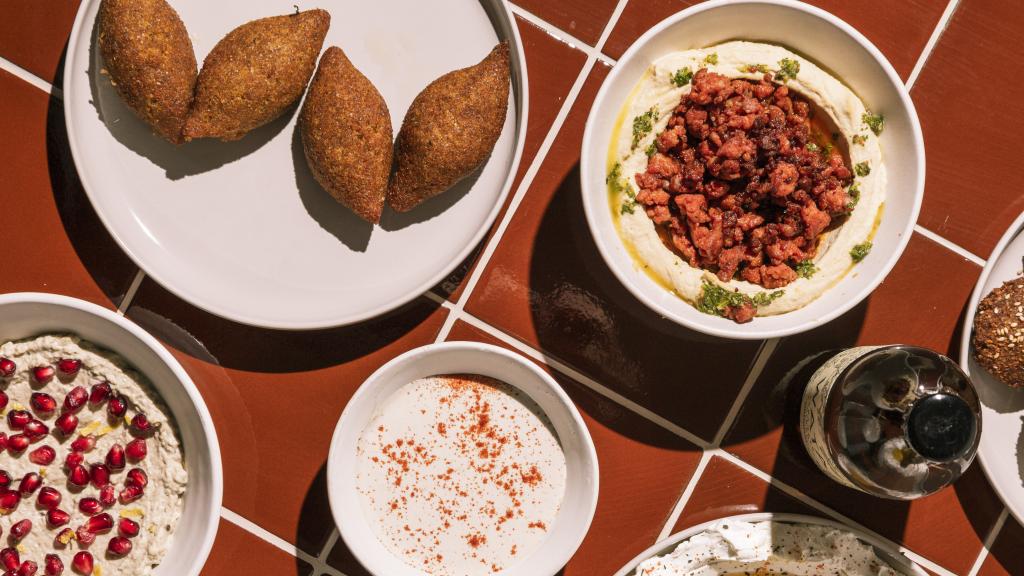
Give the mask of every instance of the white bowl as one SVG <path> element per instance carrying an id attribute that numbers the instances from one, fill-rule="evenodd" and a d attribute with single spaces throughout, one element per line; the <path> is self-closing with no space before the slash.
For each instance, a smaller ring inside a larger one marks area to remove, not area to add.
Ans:
<path id="1" fill-rule="evenodd" d="M 899 569 L 901 574 L 917 576 L 927 576 L 928 572 L 907 558 L 894 546 L 860 530 L 848 526 L 835 521 L 808 515 L 763 512 L 732 516 L 710 521 L 690 527 L 655 544 L 637 556 L 619 571 L 614 576 L 634 576 L 637 565 L 650 558 L 666 554 L 675 549 L 678 544 L 703 532 L 719 522 L 728 521 L 761 522 L 766 521 L 823 526 L 845 531 L 851 533 L 862 542 L 871 545 L 879 557 L 893 567 Z"/>
<path id="2" fill-rule="evenodd" d="M 356 486 L 356 447 L 359 437 L 382 403 L 401 387 L 419 378 L 448 374 L 477 374 L 497 379 L 517 388 L 530 397 L 547 415 L 558 437 L 566 457 L 567 475 L 565 495 L 557 519 L 547 537 L 535 552 L 500 572 L 499 576 L 545 576 L 557 573 L 574 554 L 588 531 L 597 504 L 599 476 L 596 452 L 587 428 L 571 400 L 551 376 L 522 356 L 492 345 L 472 342 L 447 342 L 414 349 L 388 362 L 367 379 L 346 406 L 334 433 L 327 466 L 328 492 L 333 516 L 346 545 L 367 570 L 377 576 L 427 576 L 426 572 L 413 568 L 391 553 L 377 538 L 362 510 Z"/>
<path id="3" fill-rule="evenodd" d="M 200 394 L 177 360 L 153 337 L 132 322 L 108 309 L 70 297 L 37 293 L 0 294 L 0 343 L 51 333 L 71 333 L 121 356 L 149 380 L 171 411 L 178 427 L 183 447 L 189 480 L 184 502 L 184 511 L 175 532 L 171 546 L 159 567 L 153 572 L 157 576 L 198 576 L 212 548 L 219 522 L 223 488 L 222 469 L 218 441 L 212 420 Z"/>
<path id="4" fill-rule="evenodd" d="M 880 51 L 858 31 L 832 14 L 806 4 L 790 0 L 714 0 L 688 8 L 660 22 L 638 39 L 623 55 L 607 77 L 590 112 L 583 141 L 581 167 L 583 202 L 588 223 L 600 252 L 614 274 L 633 295 L 656 312 L 686 327 L 717 336 L 741 339 L 759 339 L 789 335 L 810 330 L 845 313 L 869 295 L 892 269 L 911 237 L 923 196 L 925 172 L 924 144 L 916 111 L 901 79 Z M 702 313 L 643 274 L 624 246 L 613 222 L 605 181 L 607 156 L 613 127 L 624 102 L 645 71 L 656 59 L 671 52 L 706 47 L 739 38 L 784 45 L 824 66 L 855 91 L 870 109 L 884 114 L 887 124 L 880 139 L 888 179 L 883 217 L 873 241 L 872 254 L 832 288 L 801 309 L 775 316 L 757 317 L 745 325 Z"/>

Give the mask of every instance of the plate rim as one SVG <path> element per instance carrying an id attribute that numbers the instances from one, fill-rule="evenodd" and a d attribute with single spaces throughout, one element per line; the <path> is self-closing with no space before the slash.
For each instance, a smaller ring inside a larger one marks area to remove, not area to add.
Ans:
<path id="1" fill-rule="evenodd" d="M 1024 212 L 1021 212 L 1005 231 L 986 260 L 968 302 L 961 330 L 960 349 L 958 361 L 961 368 L 970 378 L 970 357 L 973 350 L 972 341 L 974 321 L 978 305 L 983 296 L 982 292 L 995 266 L 1002 256 L 1007 246 L 1024 231 Z M 982 436 L 978 451 L 977 458 L 985 475 L 1002 502 L 1018 522 L 1024 524 L 1024 502 L 1018 503 L 1008 496 L 994 470 L 990 468 L 984 447 L 986 430 L 991 430 L 990 426 L 984 426 L 984 412 L 983 421 Z"/>
<path id="2" fill-rule="evenodd" d="M 889 542 L 861 528 L 843 523 L 833 519 L 805 514 L 768 512 L 756 512 L 743 514 L 731 515 L 703 522 L 674 533 L 649 547 L 628 562 L 613 576 L 630 576 L 639 564 L 657 554 L 668 552 L 670 548 L 685 540 L 705 531 L 715 524 L 724 521 L 760 522 L 764 521 L 800 523 L 837 528 L 851 533 L 862 542 L 872 546 L 890 557 L 885 559 L 890 561 L 895 560 L 902 564 L 901 568 L 909 568 L 914 576 L 928 576 L 926 571 Z"/>
<path id="3" fill-rule="evenodd" d="M 221 309 L 216 305 L 173 281 L 173 275 L 154 274 L 143 258 L 133 250 L 119 234 L 105 213 L 99 209 L 95 200 L 94 185 L 82 168 L 73 108 L 67 107 L 66 102 L 88 95 L 78 95 L 74 88 L 73 76 L 81 69 L 78 65 L 81 42 L 91 42 L 92 34 L 83 39 L 86 14 L 103 0 L 85 0 L 79 5 L 66 49 L 66 59 L 61 86 L 63 94 L 65 127 L 71 155 L 79 181 L 97 216 L 118 246 L 139 269 L 162 287 L 191 305 L 223 319 L 260 328 L 294 331 L 329 329 L 357 324 L 385 315 L 406 305 L 430 291 L 469 257 L 490 231 L 506 203 L 517 175 L 524 152 L 529 114 L 529 87 L 527 65 L 522 39 L 514 15 L 508 5 L 501 0 L 478 0 L 492 19 L 496 32 L 505 33 L 511 49 L 511 79 L 516 107 L 515 140 L 511 162 L 500 191 L 493 205 L 470 240 L 447 264 L 438 268 L 437 272 L 402 295 L 382 304 L 354 313 L 339 315 L 319 320 L 298 321 L 239 314 Z"/>

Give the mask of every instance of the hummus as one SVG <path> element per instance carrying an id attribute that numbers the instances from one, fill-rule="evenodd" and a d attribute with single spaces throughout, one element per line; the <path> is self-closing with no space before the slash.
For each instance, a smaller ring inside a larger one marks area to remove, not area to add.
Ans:
<path id="1" fill-rule="evenodd" d="M 636 576 L 709 576 L 743 574 L 782 574 L 796 576 L 896 576 L 898 572 L 879 558 L 873 548 L 857 539 L 853 534 L 825 526 L 765 521 L 753 523 L 738 521 L 723 520 L 680 544 L 670 553 L 646 560 L 637 567 Z"/>
<path id="2" fill-rule="evenodd" d="M 59 508 L 72 516 L 69 523 L 56 529 L 48 526 L 46 511 L 36 504 L 39 491 L 22 500 L 15 510 L 0 516 L 0 527 L 6 540 L 13 524 L 25 519 L 32 520 L 32 529 L 17 546 L 22 561 L 36 561 L 42 574 L 46 554 L 57 554 L 63 562 L 66 574 L 72 573 L 72 557 L 80 550 L 88 550 L 95 559 L 96 573 L 105 576 L 145 576 L 151 574 L 167 552 L 183 509 L 183 499 L 188 477 L 182 461 L 182 451 L 170 413 L 143 377 L 135 372 L 118 355 L 97 348 L 77 337 L 49 335 L 0 345 L 0 356 L 16 362 L 17 370 L 10 378 L 0 378 L 0 387 L 10 400 L 4 411 L 0 430 L 10 436 L 19 432 L 11 429 L 6 417 L 11 410 L 27 410 L 50 428 L 50 433 L 16 456 L 7 450 L 0 454 L 0 468 L 12 477 L 11 489 L 16 489 L 23 475 L 32 472 L 42 475 L 42 486 L 56 489 L 62 496 Z M 139 463 L 128 460 L 123 471 L 111 471 L 110 480 L 118 493 L 124 488 L 127 471 L 140 467 L 149 477 L 142 498 L 128 504 L 116 503 L 103 511 L 113 516 L 115 527 L 108 532 L 97 534 L 96 540 L 86 548 L 73 540 L 66 546 L 55 545 L 55 536 L 65 528 L 78 529 L 88 518 L 78 508 L 78 502 L 85 497 L 99 498 L 99 490 L 91 484 L 81 489 L 69 484 L 64 466 L 72 440 L 86 433 L 96 438 L 95 449 L 85 453 L 84 466 L 102 463 L 111 446 L 118 443 L 124 446 L 133 439 L 126 421 L 108 419 L 105 403 L 97 407 L 87 402 L 78 413 L 79 425 L 70 438 L 65 438 L 54 423 L 67 393 L 78 385 L 90 391 L 92 384 L 108 381 L 114 391 L 128 400 L 127 418 L 143 413 L 156 429 L 146 441 L 148 453 Z M 140 525 L 140 533 L 131 539 L 132 551 L 119 559 L 107 553 L 108 540 L 118 535 L 117 522 L 126 516 Z M 82 367 L 75 376 L 58 373 L 46 385 L 39 385 L 31 377 L 33 367 L 56 365 L 57 361 L 64 358 L 82 360 Z M 43 392 L 55 398 L 58 407 L 52 416 L 42 417 L 30 407 L 32 392 Z M 51 464 L 44 466 L 30 462 L 29 453 L 43 445 L 54 448 L 57 456 Z"/>
<path id="3" fill-rule="evenodd" d="M 706 283 L 737 291 L 764 303 L 758 305 L 757 315 L 781 314 L 803 307 L 841 280 L 867 252 L 884 202 L 886 174 L 877 132 L 881 133 L 881 119 L 873 115 L 851 89 L 812 62 L 780 46 L 742 41 L 734 41 L 711 47 L 672 53 L 657 60 L 646 72 L 626 103 L 613 133 L 609 161 L 610 204 L 621 237 L 641 268 L 660 284 L 691 303 L 698 302 Z M 691 266 L 664 243 L 651 219 L 642 209 L 629 211 L 621 208 L 636 194 L 632 176 L 646 170 L 648 158 L 645 150 L 663 130 L 682 96 L 690 91 L 691 83 L 678 87 L 673 79 L 680 70 L 696 71 L 701 68 L 731 77 L 758 81 L 767 72 L 775 72 L 784 67 L 784 63 L 798 62 L 798 73 L 775 80 L 801 95 L 828 116 L 849 152 L 850 167 L 859 166 L 854 184 L 860 193 L 853 212 L 840 227 L 824 234 L 814 261 L 816 271 L 811 277 L 801 277 L 767 297 L 766 288 L 738 279 L 722 282 L 714 273 Z M 638 132 L 629 128 L 638 125 L 652 128 Z"/>

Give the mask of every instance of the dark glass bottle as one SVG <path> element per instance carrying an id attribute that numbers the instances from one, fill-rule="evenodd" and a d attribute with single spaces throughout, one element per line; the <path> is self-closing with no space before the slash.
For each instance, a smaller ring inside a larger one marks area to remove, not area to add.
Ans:
<path id="1" fill-rule="evenodd" d="M 803 396 L 800 425 L 805 447 L 820 469 L 839 483 L 877 496 L 895 499 L 913 499 L 933 493 L 957 480 L 973 461 L 981 434 L 980 404 L 975 389 L 964 372 L 947 357 L 923 348 L 903 345 L 852 348 L 838 353 L 814 373 Z"/>

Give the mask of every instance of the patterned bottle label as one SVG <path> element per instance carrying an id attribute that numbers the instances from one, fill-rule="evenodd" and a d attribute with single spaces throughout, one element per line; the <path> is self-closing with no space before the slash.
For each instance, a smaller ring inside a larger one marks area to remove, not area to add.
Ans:
<path id="1" fill-rule="evenodd" d="M 837 382 L 839 375 L 853 362 L 864 355 L 883 346 L 863 346 L 848 349 L 838 353 L 826 362 L 812 375 L 803 395 L 800 418 L 800 428 L 804 446 L 814 462 L 824 473 L 837 482 L 851 488 L 861 490 L 849 478 L 830 453 L 827 442 L 827 433 L 825 429 L 826 412 L 829 396 Z"/>

